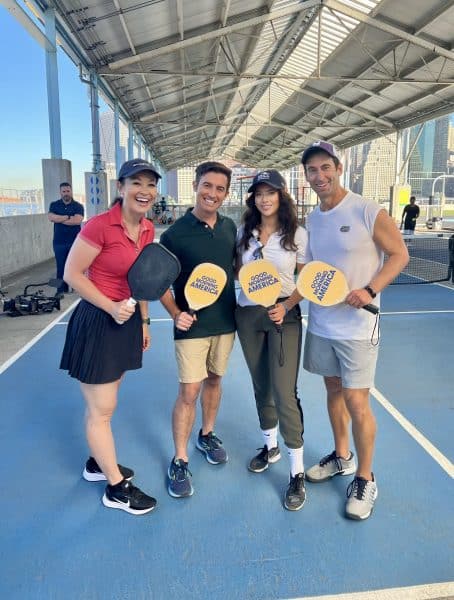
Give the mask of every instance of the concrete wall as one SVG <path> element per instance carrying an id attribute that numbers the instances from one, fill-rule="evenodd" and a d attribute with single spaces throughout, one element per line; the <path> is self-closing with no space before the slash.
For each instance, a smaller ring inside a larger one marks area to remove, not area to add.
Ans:
<path id="1" fill-rule="evenodd" d="M 53 233 L 53 224 L 48 221 L 47 214 L 38 214 L 36 215 L 23 215 L 4 217 L 0 217 L 0 280 L 8 275 L 39 263 L 53 257 L 52 241 Z"/>

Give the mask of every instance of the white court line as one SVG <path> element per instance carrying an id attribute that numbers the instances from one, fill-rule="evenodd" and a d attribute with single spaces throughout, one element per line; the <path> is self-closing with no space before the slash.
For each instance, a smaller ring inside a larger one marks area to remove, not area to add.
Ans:
<path id="1" fill-rule="evenodd" d="M 422 434 L 375 388 L 371 388 L 371 393 L 376 399 L 395 419 L 410 436 L 440 465 L 451 478 L 454 478 L 454 466 L 448 458 L 446 457 Z M 61 315 L 59 316 L 15 354 L 0 367 L 0 375 L 28 350 L 76 306 L 79 301 L 78 299 Z M 153 321 L 169 321 L 172 319 L 157 319 Z M 303 324 L 307 329 L 307 321 L 302 319 Z"/>
<path id="2" fill-rule="evenodd" d="M 381 394 L 376 388 L 372 388 L 371 393 L 376 399 L 394 418 L 410 435 L 446 472 L 452 479 L 454 476 L 454 464 L 446 457 L 422 434 Z"/>
<path id="3" fill-rule="evenodd" d="M 445 471 L 451 478 L 454 478 L 454 464 L 446 457 L 422 434 L 386 399 L 376 388 L 372 388 L 370 391 L 375 398 L 401 426 Z M 307 321 L 303 318 L 302 321 L 307 330 Z"/>
<path id="4" fill-rule="evenodd" d="M 424 585 L 394 588 L 364 592 L 349 593 L 336 595 L 307 596 L 291 599 L 294 600 L 423 600 L 440 599 L 453 600 L 454 596 L 454 582 L 446 582 L 444 583 L 430 584 Z"/>
<path id="5" fill-rule="evenodd" d="M 0 375 L 5 371 L 16 361 L 24 354 L 40 339 L 57 324 L 64 317 L 77 305 L 80 300 L 79 298 L 71 305 L 66 310 L 66 311 L 58 316 L 51 322 L 38 334 L 33 338 L 11 357 L 0 366 Z"/>
<path id="6" fill-rule="evenodd" d="M 454 310 L 413 310 L 411 311 L 394 311 L 380 312 L 380 316 L 387 315 L 403 315 L 408 314 L 412 315 L 425 314 L 435 314 L 440 313 L 444 314 L 449 313 L 454 313 Z"/>

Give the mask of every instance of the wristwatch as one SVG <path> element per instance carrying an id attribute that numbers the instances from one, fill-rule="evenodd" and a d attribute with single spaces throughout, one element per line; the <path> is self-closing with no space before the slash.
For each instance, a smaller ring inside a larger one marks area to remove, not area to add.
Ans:
<path id="1" fill-rule="evenodd" d="M 142 323 L 145 324 L 150 325 L 150 317 L 142 317 Z"/>
<path id="2" fill-rule="evenodd" d="M 70 220 L 71 219 L 71 215 L 68 214 L 67 216 L 67 220 Z"/>
<path id="3" fill-rule="evenodd" d="M 372 298 L 375 298 L 377 294 L 369 285 L 365 286 L 364 285 L 364 289 L 369 293 Z"/>

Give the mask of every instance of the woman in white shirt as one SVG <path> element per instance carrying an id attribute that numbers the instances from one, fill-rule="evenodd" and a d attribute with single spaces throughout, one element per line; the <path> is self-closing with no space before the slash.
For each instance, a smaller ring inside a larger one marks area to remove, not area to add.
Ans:
<path id="1" fill-rule="evenodd" d="M 307 246 L 307 235 L 304 229 L 298 226 L 295 205 L 286 188 L 286 181 L 277 170 L 268 170 L 257 173 L 248 191 L 250 195 L 246 202 L 247 207 L 238 233 L 237 246 L 239 266 L 260 258 L 268 260 L 276 266 L 282 283 L 282 292 L 274 307 L 268 310 L 249 301 L 242 291 L 239 296 L 236 317 L 238 334 L 246 361 L 251 375 L 259 420 L 264 444 L 259 453 L 250 461 L 249 470 L 256 473 L 264 472 L 271 463 L 277 462 L 281 457 L 277 438 L 278 428 L 284 440 L 290 463 L 290 480 L 284 496 L 284 506 L 289 510 L 299 510 L 304 505 L 305 499 L 303 451 L 303 411 L 297 393 L 297 381 L 301 352 L 302 329 L 299 302 L 301 298 L 295 287 L 295 275 L 304 265 Z"/>

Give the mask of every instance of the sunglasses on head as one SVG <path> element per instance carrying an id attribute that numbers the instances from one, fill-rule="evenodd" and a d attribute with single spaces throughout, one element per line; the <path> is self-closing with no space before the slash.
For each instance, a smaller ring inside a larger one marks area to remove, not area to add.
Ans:
<path id="1" fill-rule="evenodd" d="M 252 256 L 253 260 L 256 260 L 263 259 L 263 251 L 262 253 L 263 245 L 259 242 L 261 241 L 257 241 L 257 246 L 253 251 Z"/>

